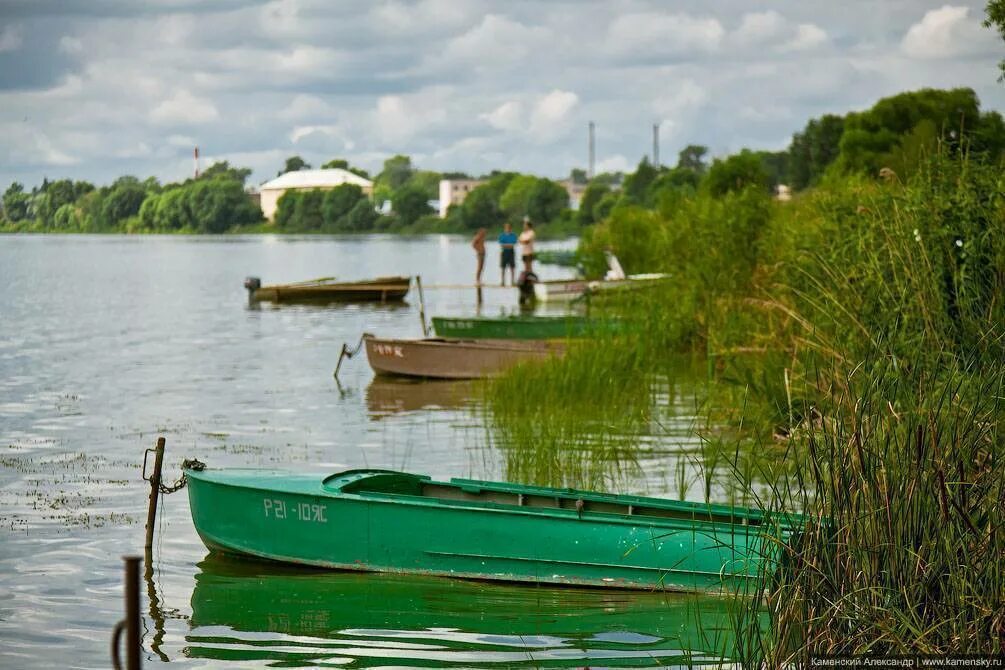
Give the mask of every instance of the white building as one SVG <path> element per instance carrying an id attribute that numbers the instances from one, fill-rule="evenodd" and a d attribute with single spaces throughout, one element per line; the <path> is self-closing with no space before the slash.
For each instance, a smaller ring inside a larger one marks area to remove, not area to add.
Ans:
<path id="1" fill-rule="evenodd" d="M 344 184 L 354 184 L 360 187 L 367 196 L 372 196 L 374 182 L 346 170 L 338 168 L 324 169 L 291 171 L 263 184 L 259 188 L 261 209 L 265 218 L 270 221 L 274 220 L 279 198 L 288 190 L 306 190 L 319 189 L 328 190 Z"/>
<path id="2" fill-rule="evenodd" d="M 458 205 L 462 203 L 469 193 L 481 184 L 486 183 L 484 180 L 462 179 L 444 179 L 439 181 L 439 199 L 438 208 L 440 218 L 445 218 L 448 210 L 451 205 Z"/>

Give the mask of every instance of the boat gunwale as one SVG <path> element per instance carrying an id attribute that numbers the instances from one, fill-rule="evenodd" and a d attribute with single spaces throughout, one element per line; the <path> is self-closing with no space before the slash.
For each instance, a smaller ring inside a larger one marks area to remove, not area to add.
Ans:
<path id="1" fill-rule="evenodd" d="M 736 508 L 722 505 L 631 496 L 545 487 L 514 486 L 531 490 L 528 494 L 561 499 L 611 503 L 632 500 L 626 506 L 639 502 L 641 506 L 681 513 L 680 517 L 659 516 L 642 514 L 626 514 L 588 510 L 580 512 L 573 508 L 525 506 L 500 502 L 442 498 L 374 491 L 348 492 L 342 488 L 363 479 L 354 479 L 336 488 L 326 486 L 327 480 L 364 473 L 401 475 L 412 477 L 424 484 L 453 487 L 463 490 L 461 486 L 479 486 L 490 490 L 517 493 L 512 489 L 502 488 L 503 484 L 476 480 L 452 479 L 447 482 L 433 480 L 427 476 L 388 470 L 349 470 L 324 477 L 319 481 L 307 473 L 285 473 L 297 478 L 298 489 L 275 489 L 256 482 L 242 482 L 222 481 L 200 475 L 200 471 L 186 470 L 186 476 L 193 476 L 203 483 L 231 488 L 367 503 L 377 502 L 445 510 L 463 510 L 524 515 L 570 521 L 594 520 L 598 522 L 696 532 L 695 524 L 713 528 L 744 529 L 744 534 L 770 536 L 777 535 L 760 529 L 775 530 L 787 535 L 797 531 L 798 516 L 789 514 L 768 514 L 752 508 L 742 508 L 748 515 L 729 513 Z M 701 513 L 726 519 L 700 518 Z M 316 485 L 312 488 L 302 487 L 308 481 Z M 742 523 L 745 518 L 757 523 Z M 488 486 L 496 483 L 499 489 Z M 243 469 L 245 473 L 256 469 Z M 218 469 L 210 472 L 223 472 Z"/>
<path id="2" fill-rule="evenodd" d="M 443 336 L 438 336 L 418 338 L 389 338 L 381 337 L 368 333 L 363 333 L 363 341 L 378 344 L 399 344 L 413 346 L 431 346 L 435 348 L 447 348 L 462 347 L 483 350 L 501 350 L 534 353 L 556 353 L 565 349 L 560 341 L 544 339 L 513 340 L 486 338 L 458 338 Z"/>
<path id="3" fill-rule="evenodd" d="M 392 290 L 410 288 L 412 278 L 408 276 L 387 276 L 368 280 L 350 281 L 322 280 L 307 280 L 283 284 L 273 284 L 261 286 L 254 290 L 299 289 L 354 290 L 362 289 L 369 290 Z"/>

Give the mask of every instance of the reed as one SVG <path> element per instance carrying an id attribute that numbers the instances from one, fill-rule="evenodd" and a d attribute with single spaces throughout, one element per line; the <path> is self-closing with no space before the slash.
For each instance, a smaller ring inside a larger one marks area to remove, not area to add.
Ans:
<path id="1" fill-rule="evenodd" d="M 594 314 L 616 316 L 632 325 L 616 339 L 588 343 L 541 368 L 519 368 L 487 388 L 494 421 L 534 426 L 511 454 L 515 475 L 523 459 L 548 458 L 554 469 L 582 467 L 566 451 L 576 425 L 603 432 L 605 416 L 627 437 L 625 416 L 651 431 L 660 408 L 649 390 L 654 379 L 665 378 L 683 352 L 706 357 L 700 427 L 704 446 L 695 459 L 698 477 L 679 472 L 679 495 L 721 495 L 735 502 L 804 513 L 810 520 L 798 543 L 786 548 L 788 567 L 767 593 L 770 630 L 740 625 L 751 613 L 737 617 L 738 657 L 745 664 L 774 666 L 802 662 L 819 653 L 1001 653 L 1005 630 L 1005 491 L 1000 467 L 1005 454 L 1001 404 L 1005 376 L 1005 178 L 999 166 L 974 162 L 965 155 L 937 152 L 907 179 L 891 174 L 882 183 L 858 177 L 833 179 L 783 205 L 751 192 L 716 198 L 700 193 L 664 202 L 659 209 L 618 208 L 581 243 L 580 255 L 588 264 L 612 247 L 629 272 L 668 271 L 672 279 L 655 289 L 608 297 L 590 306 Z M 609 454 L 631 460 L 632 448 L 621 446 Z"/>

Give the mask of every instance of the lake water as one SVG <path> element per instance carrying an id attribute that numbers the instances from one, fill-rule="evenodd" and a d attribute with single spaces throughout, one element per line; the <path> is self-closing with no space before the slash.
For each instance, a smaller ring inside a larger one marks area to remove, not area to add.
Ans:
<path id="1" fill-rule="evenodd" d="M 122 615 L 122 555 L 142 553 L 148 485 L 140 479 L 144 452 L 161 434 L 167 438 L 165 480 L 174 481 L 183 458 L 197 458 L 213 466 L 261 466 L 328 471 L 356 467 L 395 468 L 444 477 L 495 478 L 522 471 L 486 428 L 479 384 L 375 381 L 363 355 L 344 363 L 337 383 L 332 374 L 342 342 L 355 345 L 363 331 L 399 337 L 421 336 L 416 293 L 402 306 L 249 307 L 242 284 L 246 275 L 260 276 L 265 284 L 333 275 L 345 279 L 402 274 L 423 276 L 427 315 L 502 314 L 518 310 L 514 289 L 486 288 L 479 308 L 474 290 L 436 287 L 472 283 L 474 257 L 466 239 L 458 237 L 226 237 L 0 236 L 0 612 L 0 668 L 107 668 L 110 629 Z M 152 579 L 144 584 L 145 663 L 197 668 L 292 666 L 382 667 L 429 666 L 497 667 L 660 666 L 679 662 L 682 649 L 714 650 L 729 644 L 725 604 L 714 600 L 462 583 L 446 580 L 303 572 L 209 557 L 191 525 L 185 492 L 165 497 L 159 514 Z M 629 464 L 614 463 L 607 489 L 655 495 L 670 494 L 684 454 L 695 447 L 688 403 L 676 392 L 655 394 L 663 416 L 660 438 L 641 438 Z M 490 248 L 486 280 L 498 281 L 495 250 Z M 542 277 L 567 276 L 568 269 L 542 266 Z"/>

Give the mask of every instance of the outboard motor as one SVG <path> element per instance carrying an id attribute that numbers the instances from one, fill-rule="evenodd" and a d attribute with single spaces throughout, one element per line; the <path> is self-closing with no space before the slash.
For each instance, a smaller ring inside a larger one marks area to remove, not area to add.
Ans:
<path id="1" fill-rule="evenodd" d="M 261 287 L 261 282 L 260 278 L 250 276 L 245 279 L 244 283 L 244 287 L 248 290 L 249 294 L 249 300 L 253 299 L 254 292 Z"/>
<path id="2" fill-rule="evenodd" d="M 532 304 L 536 299 L 534 287 L 539 280 L 537 275 L 532 272 L 522 271 L 517 279 L 517 285 L 519 292 L 519 303 L 522 305 Z"/>

